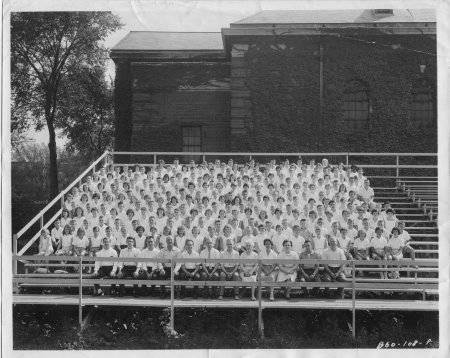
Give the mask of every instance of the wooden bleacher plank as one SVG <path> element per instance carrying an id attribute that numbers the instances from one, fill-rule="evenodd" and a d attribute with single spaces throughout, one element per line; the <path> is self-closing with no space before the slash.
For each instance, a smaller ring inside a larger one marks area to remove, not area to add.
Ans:
<path id="1" fill-rule="evenodd" d="M 269 309 L 352 309 L 352 299 L 312 299 L 294 298 L 288 301 L 284 299 L 278 299 L 274 301 L 270 301 L 266 299 L 262 299 L 262 308 Z M 409 311 L 417 310 L 424 311 L 437 311 L 439 308 L 439 301 L 407 300 L 357 299 L 355 302 L 355 309 L 360 310 L 386 310 Z M 103 306 L 170 307 L 170 299 L 144 298 L 122 297 L 94 297 L 84 296 L 82 300 L 84 306 Z M 258 308 L 258 301 L 252 301 L 247 298 L 236 300 L 229 298 L 223 300 L 213 299 L 198 299 L 186 298 L 174 300 L 174 306 L 181 308 L 198 308 L 202 307 L 213 308 Z M 13 295 L 13 304 L 67 305 L 78 305 L 80 298 L 76 295 Z"/>

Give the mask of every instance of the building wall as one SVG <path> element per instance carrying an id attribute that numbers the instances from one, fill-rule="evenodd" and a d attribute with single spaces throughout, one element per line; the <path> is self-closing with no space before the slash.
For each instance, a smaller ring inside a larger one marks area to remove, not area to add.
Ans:
<path id="1" fill-rule="evenodd" d="M 202 126 L 202 151 L 229 151 L 230 91 L 229 80 L 229 64 L 225 63 L 204 62 L 198 63 L 133 63 L 131 67 L 132 85 L 132 110 L 131 151 L 182 151 L 182 126 Z"/>
<path id="2" fill-rule="evenodd" d="M 326 151 L 411 152 L 437 152 L 437 137 L 436 126 L 418 129 L 411 125 L 409 107 L 411 84 L 421 76 L 427 76 L 436 84 L 436 57 L 403 48 L 408 48 L 426 52 L 436 53 L 436 39 L 424 36 L 378 36 L 359 36 L 356 40 L 333 36 L 245 37 L 234 39 L 232 47 L 232 113 L 231 123 L 239 123 L 239 131 L 232 132 L 231 145 L 235 151 L 302 152 Z M 365 130 L 354 130 L 343 120 L 342 111 L 343 94 L 346 80 L 358 79 L 368 84 L 371 109 L 369 127 Z M 320 42 L 323 49 L 323 103 L 321 116 L 320 95 Z M 420 71 L 420 64 L 428 65 L 423 75 Z M 233 91 L 239 87 L 239 100 Z M 393 49 L 392 45 L 401 44 L 402 48 Z"/>

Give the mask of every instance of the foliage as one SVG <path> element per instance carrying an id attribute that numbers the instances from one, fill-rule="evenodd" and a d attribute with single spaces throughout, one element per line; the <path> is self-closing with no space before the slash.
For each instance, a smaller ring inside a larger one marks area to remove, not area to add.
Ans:
<path id="1" fill-rule="evenodd" d="M 87 68 L 92 69 L 104 68 L 108 57 L 107 50 L 101 43 L 109 34 L 122 26 L 118 17 L 108 12 L 19 12 L 11 14 L 11 43 L 12 131 L 23 132 L 33 124 L 38 131 L 46 125 L 49 133 L 50 175 L 50 197 L 56 196 L 58 188 L 57 153 L 55 137 L 55 128 L 66 128 L 66 120 L 61 105 L 64 94 L 69 92 L 63 90 L 71 85 L 70 80 Z M 65 98 L 66 105 L 71 98 Z M 91 73 L 99 74 L 98 70 Z"/>
<path id="2" fill-rule="evenodd" d="M 85 66 L 78 68 L 68 76 L 68 86 L 64 86 L 62 90 L 61 111 L 61 117 L 66 120 L 61 124 L 62 134 L 68 138 L 69 142 L 66 147 L 70 151 L 79 151 L 82 156 L 88 160 L 92 160 L 98 157 L 107 149 L 112 149 L 112 142 L 114 133 L 113 120 L 114 122 L 113 103 L 113 90 L 112 81 L 105 79 L 106 67 L 102 66 L 90 67 Z"/>
<path id="3" fill-rule="evenodd" d="M 278 311 L 268 310 L 264 311 L 265 337 L 260 337 L 257 328 L 257 310 L 187 309 L 176 309 L 175 329 L 181 334 L 175 336 L 166 334 L 160 317 L 167 315 L 160 308 L 133 308 L 129 307 L 96 309 L 90 325 L 81 334 L 77 334 L 77 310 L 60 307 L 56 310 L 47 308 L 17 306 L 14 311 L 14 349 L 187 349 L 241 349 L 334 348 L 376 348 L 380 341 L 386 341 L 402 343 L 417 340 L 426 341 L 431 338 L 431 344 L 417 348 L 437 348 L 439 344 L 438 313 L 422 312 L 397 312 L 359 311 L 357 315 L 357 338 L 353 339 L 348 324 L 351 320 L 351 313 L 342 311 L 296 310 L 287 310 Z"/>

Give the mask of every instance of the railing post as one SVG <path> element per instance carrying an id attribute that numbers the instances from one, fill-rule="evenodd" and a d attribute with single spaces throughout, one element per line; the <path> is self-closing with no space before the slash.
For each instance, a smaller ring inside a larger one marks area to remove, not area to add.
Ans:
<path id="1" fill-rule="evenodd" d="M 44 225 L 44 214 L 42 214 L 40 218 L 40 229 L 42 229 Z"/>
<path id="2" fill-rule="evenodd" d="M 356 315 L 355 302 L 356 298 L 355 281 L 356 272 L 355 269 L 355 263 L 353 259 L 352 262 L 352 337 L 355 338 L 356 336 L 356 327 L 355 329 L 356 321 Z"/>
<path id="3" fill-rule="evenodd" d="M 83 256 L 81 255 L 80 254 L 79 265 L 79 321 L 80 329 L 82 329 L 82 288 L 83 290 L 82 281 L 82 276 L 83 272 L 82 263 Z"/>
<path id="4" fill-rule="evenodd" d="M 64 195 L 62 195 L 61 198 L 61 209 L 64 209 Z"/>
<path id="5" fill-rule="evenodd" d="M 259 260 L 258 273 L 259 280 L 258 295 L 258 331 L 261 336 L 265 335 L 264 334 L 263 329 L 262 308 L 262 286 L 261 267 L 261 260 Z"/>
<path id="6" fill-rule="evenodd" d="M 206 161 L 205 160 L 206 157 L 204 153 L 202 156 L 202 163 Z"/>
<path id="7" fill-rule="evenodd" d="M 399 176 L 399 156 L 397 153 L 396 158 L 396 180 L 398 186 Z"/>
<path id="8" fill-rule="evenodd" d="M 171 312 L 170 325 L 171 333 L 174 332 L 174 265 L 173 258 L 171 258 Z"/>
<path id="9" fill-rule="evenodd" d="M 349 155 L 347 152 L 346 157 L 346 167 L 350 166 L 349 165 Z"/>
<path id="10" fill-rule="evenodd" d="M 156 154 L 153 155 L 154 159 L 154 161 L 153 159 L 154 163 L 155 167 L 157 163 L 156 158 Z"/>
<path id="11" fill-rule="evenodd" d="M 13 256 L 16 256 L 17 254 L 17 242 L 18 238 L 17 234 L 13 234 L 13 241 L 12 245 L 13 251 Z M 13 272 L 13 276 L 14 278 L 17 274 L 17 259 L 13 259 L 13 268 L 12 266 Z M 17 285 L 18 284 L 14 283 L 13 288 L 15 289 Z"/>

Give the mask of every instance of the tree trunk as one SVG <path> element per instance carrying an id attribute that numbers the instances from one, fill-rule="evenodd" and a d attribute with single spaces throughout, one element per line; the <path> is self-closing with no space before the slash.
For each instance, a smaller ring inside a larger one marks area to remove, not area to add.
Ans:
<path id="1" fill-rule="evenodd" d="M 58 175 L 57 160 L 56 137 L 55 133 L 54 122 L 54 113 L 52 109 L 53 104 L 51 95 L 47 95 L 45 107 L 45 115 L 48 129 L 49 133 L 49 145 L 48 143 L 50 158 L 50 169 L 49 173 L 50 177 L 50 186 L 49 199 L 50 201 L 59 194 L 59 190 Z"/>
<path id="2" fill-rule="evenodd" d="M 48 144 L 50 156 L 50 199 L 51 200 L 59 194 L 58 172 L 57 161 L 57 154 L 56 141 L 55 130 L 52 122 L 48 124 L 49 136 L 49 144 Z"/>

